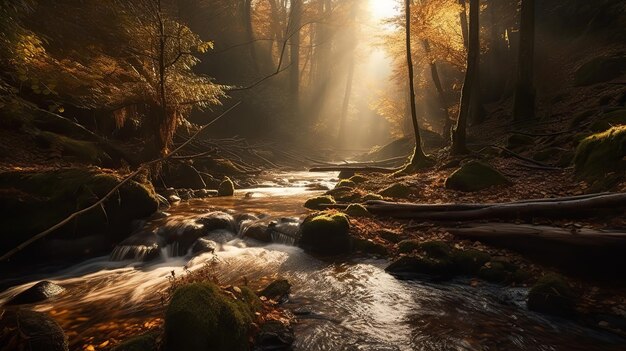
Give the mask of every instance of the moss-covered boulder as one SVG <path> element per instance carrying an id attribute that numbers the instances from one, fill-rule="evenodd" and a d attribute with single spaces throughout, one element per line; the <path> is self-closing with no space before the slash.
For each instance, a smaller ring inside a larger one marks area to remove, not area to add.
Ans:
<path id="1" fill-rule="evenodd" d="M 507 148 L 512 149 L 519 149 L 527 147 L 533 144 L 534 142 L 534 138 L 532 137 L 520 134 L 512 134 L 507 140 Z"/>
<path id="2" fill-rule="evenodd" d="M 488 262 L 485 266 L 481 267 L 478 273 L 478 275 L 480 278 L 490 282 L 499 283 L 504 283 L 507 279 L 508 273 L 504 265 L 500 262 Z"/>
<path id="3" fill-rule="evenodd" d="M 378 192 L 379 195 L 384 197 L 399 198 L 404 198 L 408 197 L 411 193 L 411 188 L 404 184 L 400 183 L 396 183 L 384 189 L 383 189 Z"/>
<path id="4" fill-rule="evenodd" d="M 466 250 L 457 250 L 454 252 L 452 257 L 453 261 L 461 273 L 466 274 L 472 275 L 477 273 L 484 265 L 486 263 L 492 259 L 489 253 L 483 251 L 472 249 Z"/>
<path id="5" fill-rule="evenodd" d="M 195 351 L 213 350 L 218 351 L 249 350 L 249 342 L 248 337 L 253 322 L 254 314 L 250 305 L 234 294 L 227 294 L 214 284 L 209 282 L 203 282 L 186 285 L 176 290 L 167 309 L 165 317 L 163 350 L 168 351 L 180 350 Z"/>
<path id="6" fill-rule="evenodd" d="M 322 195 L 324 196 L 320 196 L 314 197 L 309 199 L 305 202 L 304 207 L 309 209 L 318 210 L 323 208 L 323 205 L 327 205 L 334 204 L 337 202 L 335 200 L 332 196 L 328 195 Z"/>
<path id="7" fill-rule="evenodd" d="M 357 184 L 363 183 L 367 181 L 368 179 L 368 178 L 362 175 L 358 174 L 355 175 L 349 178 L 349 180 Z"/>
<path id="8" fill-rule="evenodd" d="M 348 215 L 352 217 L 370 217 L 371 213 L 367 210 L 367 208 L 360 204 L 350 204 L 346 209 L 344 212 Z"/>
<path id="9" fill-rule="evenodd" d="M 328 255 L 339 254 L 349 252 L 351 244 L 349 232 L 350 224 L 347 216 L 341 213 L 327 211 L 308 216 L 303 222 L 300 227 L 300 238 L 299 245 L 307 251 L 319 254 Z"/>
<path id="10" fill-rule="evenodd" d="M 590 130 L 597 133 L 599 132 L 603 132 L 615 126 L 626 125 L 626 109 L 619 109 L 621 110 L 612 111 L 601 116 L 594 122 L 590 126 Z"/>
<path id="11" fill-rule="evenodd" d="M 233 196 L 234 194 L 235 187 L 233 182 L 229 177 L 225 177 L 223 181 L 220 184 L 218 188 L 218 196 L 223 196 L 221 197 L 228 196 Z"/>
<path id="12" fill-rule="evenodd" d="M 495 186 L 510 185 L 511 183 L 504 175 L 487 164 L 482 162 L 475 161 L 471 161 L 462 166 L 448 177 L 445 182 L 445 187 L 449 189 L 468 192 L 477 191 Z"/>
<path id="13" fill-rule="evenodd" d="M 154 333 L 147 333 L 139 336 L 132 337 L 126 340 L 112 348 L 111 351 L 156 351 L 158 348 L 157 342 L 157 338 L 158 334 Z"/>
<path id="14" fill-rule="evenodd" d="M 356 188 L 356 183 L 351 180 L 347 179 L 342 179 L 336 184 L 335 188 L 344 188 L 342 187 L 349 188 Z"/>
<path id="15" fill-rule="evenodd" d="M 288 280 L 284 279 L 279 279 L 272 282 L 257 294 L 260 296 L 263 296 L 267 298 L 279 301 L 283 300 L 287 298 L 291 290 L 291 285 Z"/>
<path id="16" fill-rule="evenodd" d="M 419 249 L 420 245 L 420 241 L 415 239 L 406 239 L 408 240 L 403 240 L 398 243 L 398 251 L 401 253 L 411 253 Z"/>
<path id="17" fill-rule="evenodd" d="M 622 55 L 617 55 L 613 56 L 603 56 L 594 58 L 584 64 L 576 71 L 574 82 L 576 86 L 585 86 L 608 81 L 618 77 L 622 74 L 626 73 L 626 58 Z"/>
<path id="18" fill-rule="evenodd" d="M 53 148 L 60 150 L 63 156 L 70 160 L 82 162 L 95 165 L 106 166 L 110 166 L 114 163 L 111 158 L 103 149 L 99 143 L 91 141 L 87 141 L 76 139 L 56 133 L 44 131 L 38 134 L 36 140 L 41 146 Z"/>
<path id="19" fill-rule="evenodd" d="M 564 316 L 570 316 L 575 314 L 576 295 L 567 283 L 562 277 L 555 274 L 549 274 L 540 278 L 531 289 L 528 296 L 528 309 L 535 311 L 550 314 Z"/>
<path id="20" fill-rule="evenodd" d="M 346 187 L 340 187 L 329 190 L 326 194 L 332 196 L 337 202 L 342 203 L 348 203 L 357 202 L 361 201 L 362 193 L 357 189 Z"/>
<path id="21" fill-rule="evenodd" d="M 425 257 L 403 256 L 392 263 L 386 268 L 386 272 L 398 274 L 420 274 L 432 276 L 439 278 L 448 278 L 453 276 L 456 272 L 454 264 L 450 260 Z"/>
<path id="22" fill-rule="evenodd" d="M 3 225 L 3 234 L 0 238 L 0 251 L 6 252 L 22 242 L 57 223 L 76 211 L 90 206 L 106 195 L 119 184 L 122 178 L 115 173 L 97 168 L 66 168 L 62 169 L 39 171 L 12 171 L 0 173 L 0 221 Z M 108 250 L 111 244 L 121 241 L 131 232 L 133 220 L 149 216 L 158 209 L 158 200 L 151 183 L 132 180 L 121 186 L 114 196 L 105 201 L 102 207 L 96 208 L 78 217 L 69 224 L 58 229 L 52 238 L 37 242 L 23 254 L 32 258 L 43 259 L 51 257 L 60 258 L 67 258 L 71 256 L 96 255 Z"/>
<path id="23" fill-rule="evenodd" d="M 370 201 L 383 200 L 383 196 L 378 194 L 368 193 L 362 197 L 362 201 Z"/>
<path id="24" fill-rule="evenodd" d="M 353 250 L 357 252 L 375 255 L 380 256 L 384 256 L 388 255 L 388 251 L 386 247 L 374 241 L 369 239 L 359 238 L 353 238 Z"/>
<path id="25" fill-rule="evenodd" d="M 610 129 L 604 132 L 592 135 L 586 138 L 578 145 L 574 159 L 575 172 L 580 178 L 592 180 L 604 177 L 607 174 L 613 172 L 624 172 L 626 169 L 626 160 L 624 159 L 626 155 L 626 126 L 617 126 Z"/>

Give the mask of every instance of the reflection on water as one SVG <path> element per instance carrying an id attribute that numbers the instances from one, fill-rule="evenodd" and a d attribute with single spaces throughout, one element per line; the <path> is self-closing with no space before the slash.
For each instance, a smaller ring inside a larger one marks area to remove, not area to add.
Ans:
<path id="1" fill-rule="evenodd" d="M 623 341 L 561 321 L 551 320 L 526 311 L 524 306 L 525 290 L 485 286 L 476 288 L 461 280 L 443 284 L 397 279 L 383 271 L 387 261 L 362 259 L 336 262 L 323 261 L 310 256 L 298 248 L 276 244 L 260 247 L 237 238 L 223 245 L 215 255 L 208 253 L 193 257 L 165 257 L 150 264 L 129 261 L 113 262 L 104 257 L 88 261 L 46 278 L 68 289 L 65 294 L 54 300 L 36 305 L 35 309 L 50 313 L 68 333 L 73 349 L 79 350 L 87 343 L 97 345 L 112 338 L 120 338 L 120 329 L 142 330 L 161 324 L 163 312 L 162 294 L 168 288 L 171 275 L 177 276 L 209 266 L 213 274 L 221 283 L 239 285 L 248 280 L 256 288 L 260 283 L 279 276 L 288 278 L 293 286 L 292 296 L 286 306 L 298 316 L 295 350 L 343 350 L 402 351 L 407 350 L 621 350 Z M 315 192 L 307 191 L 306 184 L 328 182 L 327 177 L 285 174 L 278 189 L 262 188 L 239 192 L 235 198 L 197 200 L 171 208 L 171 216 L 148 222 L 148 226 L 160 227 L 167 223 L 186 220 L 215 207 L 233 209 L 237 212 L 254 212 L 282 216 L 303 215 L 302 200 Z M 0 303 L 30 286 L 35 282 L 9 289 L 0 294 Z M 260 195 L 245 197 L 250 191 Z"/>

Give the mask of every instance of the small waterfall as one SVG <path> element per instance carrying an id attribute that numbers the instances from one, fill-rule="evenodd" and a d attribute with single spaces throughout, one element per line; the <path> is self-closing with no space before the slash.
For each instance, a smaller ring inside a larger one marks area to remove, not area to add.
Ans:
<path id="1" fill-rule="evenodd" d="M 144 261 L 148 259 L 153 257 L 156 253 L 158 249 L 158 244 L 148 246 L 146 245 L 122 245 L 116 246 L 110 255 L 110 261 L 120 261 L 128 259 L 132 259 L 136 261 Z"/>
<path id="2" fill-rule="evenodd" d="M 298 239 L 298 238 L 292 235 L 275 230 L 271 230 L 271 238 L 273 243 L 283 244 L 286 245 L 293 246 L 297 243 Z"/>

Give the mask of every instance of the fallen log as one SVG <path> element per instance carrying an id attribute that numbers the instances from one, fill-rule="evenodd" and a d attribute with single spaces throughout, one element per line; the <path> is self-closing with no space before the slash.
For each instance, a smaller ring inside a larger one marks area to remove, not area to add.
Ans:
<path id="1" fill-rule="evenodd" d="M 389 174 L 397 172 L 399 168 L 372 167 L 370 166 L 362 167 L 356 166 L 358 167 L 350 166 L 324 166 L 322 167 L 313 167 L 308 170 L 311 172 L 323 172 L 348 171 L 358 173 L 384 173 Z"/>

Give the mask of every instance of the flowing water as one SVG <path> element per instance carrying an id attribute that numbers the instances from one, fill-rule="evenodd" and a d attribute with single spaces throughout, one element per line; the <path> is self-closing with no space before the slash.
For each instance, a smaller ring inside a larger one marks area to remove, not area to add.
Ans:
<path id="1" fill-rule="evenodd" d="M 81 350 L 90 345 L 106 347 L 107 340 L 120 338 L 132 331 L 139 332 L 161 324 L 164 310 L 163 298 L 173 276 L 179 276 L 206 267 L 223 284 L 244 284 L 244 280 L 253 285 L 277 277 L 286 277 L 293 285 L 291 297 L 285 306 L 297 315 L 295 350 L 369 350 L 374 351 L 399 350 L 624 350 L 624 340 L 561 320 L 548 318 L 526 311 L 525 303 L 526 290 L 499 287 L 485 284 L 473 288 L 466 280 L 438 283 L 421 280 L 400 280 L 383 271 L 387 261 L 361 258 L 337 261 L 320 260 L 293 246 L 277 244 L 261 246 L 232 235 L 221 235 L 217 252 L 195 256 L 171 257 L 172 247 L 161 248 L 160 258 L 146 263 L 134 260 L 113 261 L 108 257 L 96 258 L 45 277 L 32 277 L 32 283 L 17 286 L 0 293 L 0 304 L 44 278 L 65 287 L 67 291 L 59 297 L 32 307 L 37 310 L 46 312 L 55 318 L 68 334 L 72 349 Z M 319 186 L 333 186 L 332 174 L 290 173 L 275 176 L 261 187 L 238 192 L 234 198 L 216 198 L 190 201 L 170 208 L 168 217 L 156 217 L 137 226 L 158 231 L 164 228 L 175 231 L 195 226 L 193 219 L 210 210 L 222 209 L 237 213 L 269 214 L 270 218 L 299 217 L 307 212 L 301 207 L 305 199 L 319 192 Z"/>

